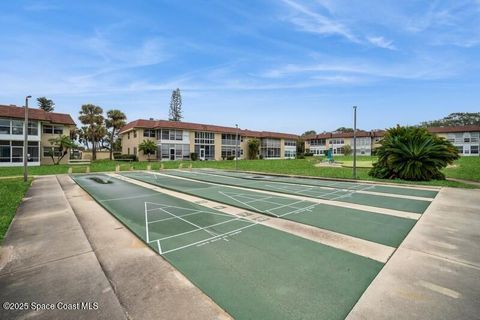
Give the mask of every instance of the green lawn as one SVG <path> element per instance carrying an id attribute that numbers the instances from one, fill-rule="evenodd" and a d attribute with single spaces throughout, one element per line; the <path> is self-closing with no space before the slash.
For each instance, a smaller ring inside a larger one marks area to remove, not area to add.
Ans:
<path id="1" fill-rule="evenodd" d="M 463 157 L 456 161 L 453 166 L 448 167 L 444 171 L 447 177 L 475 181 L 480 182 L 480 157 L 475 157 Z"/>
<path id="2" fill-rule="evenodd" d="M 29 187 L 31 183 L 32 179 L 27 182 L 23 182 L 23 178 L 10 178 L 8 179 L 0 179 L 0 243 L 2 242 L 10 224 L 15 214 L 17 208 Z"/>
<path id="3" fill-rule="evenodd" d="M 331 178 L 344 178 L 348 179 L 352 178 L 352 168 L 348 167 L 316 167 L 315 165 L 324 158 L 310 157 L 305 159 L 277 160 L 240 160 L 237 165 L 239 170 L 284 174 L 322 177 Z M 475 181 L 480 181 L 480 157 L 462 157 L 450 168 L 444 170 L 446 177 L 464 179 Z M 100 160 L 92 163 L 90 166 L 90 172 L 99 172 L 114 171 L 116 164 L 120 164 L 122 171 L 127 171 L 131 167 L 136 170 L 146 170 L 149 163 L 154 171 L 160 168 L 160 162 L 118 162 L 106 160 Z M 187 168 L 190 164 L 195 168 L 235 169 L 235 161 L 230 161 L 170 161 L 162 162 L 166 169 L 173 168 L 178 168 L 181 163 Z M 69 165 L 50 165 L 46 166 L 32 167 L 28 170 L 31 175 L 60 174 L 68 172 Z M 440 186 L 461 187 L 468 187 L 472 188 L 474 186 L 452 181 L 431 181 L 429 182 L 416 182 L 416 184 Z M 4 167 L 0 169 L 0 176 L 18 176 L 22 175 L 22 167 Z M 383 181 L 378 179 L 373 178 L 368 175 L 369 167 L 358 167 L 357 172 L 358 178 L 364 180 L 370 180 Z M 361 164 L 367 164 L 376 161 L 376 157 L 364 156 L 358 156 L 357 161 Z M 353 156 L 345 156 L 343 157 L 335 157 L 335 160 L 348 166 L 353 160 Z M 86 166 L 73 166 L 73 173 L 84 173 L 86 170 Z M 398 183 L 413 183 L 408 181 L 396 180 L 386 180 L 386 181 Z"/>

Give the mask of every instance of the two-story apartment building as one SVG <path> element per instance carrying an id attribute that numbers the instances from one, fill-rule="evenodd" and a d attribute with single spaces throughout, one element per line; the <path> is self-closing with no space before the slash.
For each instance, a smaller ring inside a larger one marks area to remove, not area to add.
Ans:
<path id="1" fill-rule="evenodd" d="M 52 146 L 49 139 L 55 138 L 61 135 L 65 135 L 69 136 L 71 131 L 75 128 L 75 123 L 70 115 L 66 114 L 50 112 L 43 111 L 45 110 L 29 108 L 28 112 L 29 120 L 26 129 L 24 125 L 24 108 L 11 105 L 0 105 L 0 166 L 19 166 L 23 165 L 24 148 L 24 130 L 28 130 L 28 150 L 27 148 L 28 165 L 33 166 L 43 164 L 51 164 L 52 162 L 49 152 L 59 153 Z M 68 156 L 61 161 L 64 163 L 68 162 Z"/>
<path id="2" fill-rule="evenodd" d="M 129 123 L 120 130 L 120 135 L 122 143 L 122 153 L 136 155 L 139 160 L 146 160 L 147 156 L 139 151 L 139 144 L 146 139 L 153 140 L 157 145 L 156 160 L 182 160 L 190 159 L 190 153 L 196 153 L 201 160 L 220 160 L 235 156 L 235 151 L 238 145 L 238 158 L 246 158 L 248 153 L 248 141 L 254 138 L 260 139 L 260 156 L 271 159 L 292 158 L 296 157 L 296 145 L 297 135 L 282 133 L 246 130 L 230 127 L 184 122 L 178 122 L 162 120 L 149 120 L 139 119 Z"/>
<path id="3" fill-rule="evenodd" d="M 438 136 L 443 137 L 453 143 L 458 149 L 460 155 L 467 156 L 479 156 L 480 126 L 471 125 L 473 126 L 441 127 L 437 127 L 427 128 L 428 131 Z M 349 145 L 353 150 L 353 133 L 342 133 L 334 132 L 332 133 L 322 133 L 305 137 L 305 148 L 314 154 L 314 156 L 320 156 L 324 155 L 325 150 L 332 149 L 333 155 L 344 155 L 344 145 Z M 380 145 L 379 143 L 385 133 L 382 129 L 375 131 L 357 131 L 357 155 L 371 155 L 373 150 Z"/>

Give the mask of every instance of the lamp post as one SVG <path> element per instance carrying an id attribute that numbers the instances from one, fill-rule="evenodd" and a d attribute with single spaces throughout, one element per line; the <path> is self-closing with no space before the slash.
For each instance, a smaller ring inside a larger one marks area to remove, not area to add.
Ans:
<path id="1" fill-rule="evenodd" d="M 353 178 L 355 179 L 357 178 L 356 171 L 356 152 L 357 154 L 356 145 L 356 130 L 357 132 L 356 126 L 356 122 L 357 106 L 353 106 L 353 112 L 354 110 L 353 119 L 354 124 L 353 141 Z"/>
<path id="2" fill-rule="evenodd" d="M 237 164 L 239 154 L 238 149 L 239 143 L 238 139 L 239 140 L 238 124 L 236 124 L 236 140 L 235 157 L 235 170 L 239 169 L 238 168 L 238 162 Z"/>
<path id="3" fill-rule="evenodd" d="M 24 181 L 25 183 L 28 179 L 28 99 L 31 98 L 31 95 L 27 95 L 25 99 L 25 109 L 24 130 L 24 143 L 23 154 L 24 174 Z"/>

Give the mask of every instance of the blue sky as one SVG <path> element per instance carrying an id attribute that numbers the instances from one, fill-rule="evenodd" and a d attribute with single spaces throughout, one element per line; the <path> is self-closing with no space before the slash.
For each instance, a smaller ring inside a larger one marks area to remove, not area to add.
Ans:
<path id="1" fill-rule="evenodd" d="M 118 107 L 127 114 L 129 120 L 140 118 L 166 118 L 172 89 L 179 87 L 182 92 L 185 121 L 218 124 L 232 126 L 237 122 L 242 128 L 299 133 L 309 129 L 332 130 L 341 126 L 352 126 L 352 105 L 359 105 L 358 126 L 364 129 L 384 128 L 398 124 L 416 124 L 422 121 L 440 118 L 452 112 L 480 112 L 480 0 L 464 1 L 369 1 L 325 0 L 311 1 L 289 0 L 196 1 L 1 1 L 0 6 L 0 104 L 22 104 L 24 95 L 45 96 L 56 101 L 56 111 L 71 113 L 76 120 L 81 104 L 88 103 L 98 104 L 106 110 Z"/>

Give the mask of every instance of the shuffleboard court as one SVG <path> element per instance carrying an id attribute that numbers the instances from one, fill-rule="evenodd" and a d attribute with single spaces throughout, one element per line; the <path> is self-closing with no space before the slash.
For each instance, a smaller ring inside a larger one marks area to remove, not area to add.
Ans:
<path id="1" fill-rule="evenodd" d="M 210 183 L 180 179 L 176 177 L 144 172 L 126 172 L 121 175 L 168 189 L 188 194 L 210 200 L 285 219 L 336 232 L 393 247 L 398 247 L 417 220 L 372 212 L 317 203 L 289 198 L 281 195 L 275 196 L 262 193 L 252 190 L 241 190 L 223 185 L 214 185 Z"/>
<path id="2" fill-rule="evenodd" d="M 72 177 L 76 182 L 113 215 L 182 273 L 220 306 L 236 319 L 344 319 L 353 306 L 383 266 L 382 263 L 264 226 L 255 222 L 236 217 L 177 198 L 101 174 L 86 174 Z"/>
<path id="3" fill-rule="evenodd" d="M 196 180 L 216 183 L 221 184 L 282 193 L 300 195 L 315 198 L 363 205 L 396 210 L 417 213 L 422 213 L 427 209 L 431 202 L 426 200 L 409 199 L 370 194 L 360 193 L 356 191 L 368 191 L 373 189 L 374 185 L 364 185 L 351 190 L 338 188 L 333 189 L 327 189 L 316 186 L 308 186 L 282 182 L 270 181 L 268 179 L 256 180 L 225 176 L 199 171 L 168 170 L 164 173 L 174 176 L 178 176 Z"/>
<path id="4" fill-rule="evenodd" d="M 221 170 L 203 169 L 199 172 L 203 172 L 230 177 L 234 177 L 252 180 L 264 180 L 288 183 L 293 184 L 308 185 L 313 186 L 334 188 L 355 190 L 368 188 L 369 191 L 380 193 L 393 194 L 429 198 L 434 199 L 438 193 L 438 191 L 421 188 L 413 188 L 398 186 L 384 185 L 354 182 L 341 181 L 323 180 L 319 178 L 307 178 L 291 177 L 262 174 L 255 174 L 239 171 L 237 172 Z"/>

